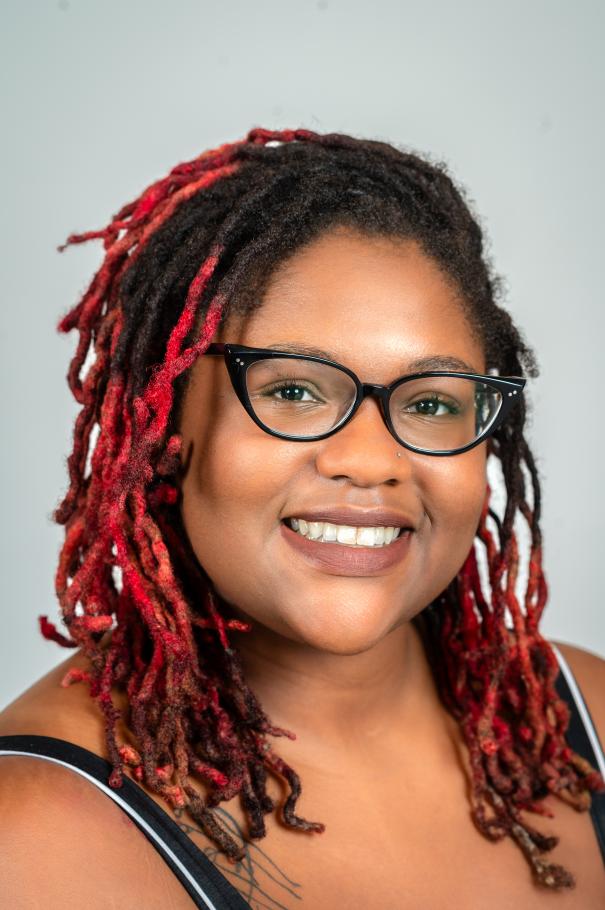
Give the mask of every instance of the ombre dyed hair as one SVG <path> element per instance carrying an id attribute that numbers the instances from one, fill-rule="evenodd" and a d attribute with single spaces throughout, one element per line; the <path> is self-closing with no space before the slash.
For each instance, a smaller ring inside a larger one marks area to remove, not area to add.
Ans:
<path id="1" fill-rule="evenodd" d="M 62 685 L 85 681 L 104 718 L 112 787 L 121 787 L 125 767 L 173 807 L 186 808 L 208 837 L 232 860 L 243 859 L 243 850 L 212 808 L 240 793 L 252 840 L 266 836 L 264 815 L 277 810 L 289 828 L 322 833 L 324 824 L 299 817 L 294 810 L 302 788 L 298 774 L 277 755 L 267 738 L 296 735 L 273 725 L 244 679 L 235 639 L 252 627 L 232 617 L 194 555 L 180 518 L 181 439 L 177 431 L 179 411 L 191 368 L 229 314 L 249 312 L 262 301 L 264 283 L 282 260 L 332 226 L 349 226 L 366 235 L 414 239 L 454 282 L 471 324 L 485 350 L 488 368 L 505 375 L 537 375 L 535 359 L 500 302 L 500 283 L 489 265 L 478 220 L 442 164 L 381 142 L 299 129 L 277 131 L 255 128 L 241 141 L 220 146 L 176 167 L 121 209 L 104 229 L 70 236 L 65 245 L 100 239 L 105 258 L 79 303 L 60 320 L 59 331 L 80 333 L 67 378 L 80 409 L 75 424 L 68 490 L 53 517 L 66 528 L 55 583 L 66 635 L 40 616 L 41 634 L 67 647 L 80 647 L 89 660 L 89 671 L 69 671 Z M 420 629 L 443 703 L 459 724 L 471 757 L 470 812 L 479 832 L 492 841 L 510 836 L 525 855 L 537 882 L 553 890 L 574 887 L 574 875 L 545 857 L 560 839 L 542 834 L 520 817 L 522 811 L 553 817 L 541 800 L 551 793 L 580 810 L 590 808 L 590 792 L 605 788 L 601 775 L 565 743 L 570 710 L 556 693 L 557 659 L 538 627 L 548 594 L 541 561 L 540 488 L 535 462 L 524 435 L 526 408 L 523 400 L 487 444 L 501 471 L 506 501 L 498 514 L 487 498 L 473 547 L 450 585 L 413 620 Z M 119 742 L 113 689 L 127 693 L 129 742 Z M 523 597 L 518 595 L 519 553 L 516 530 L 522 522 L 529 540 Z M 290 794 L 278 807 L 265 789 L 269 773 L 286 780 Z M 204 781 L 205 797 L 190 782 Z"/>

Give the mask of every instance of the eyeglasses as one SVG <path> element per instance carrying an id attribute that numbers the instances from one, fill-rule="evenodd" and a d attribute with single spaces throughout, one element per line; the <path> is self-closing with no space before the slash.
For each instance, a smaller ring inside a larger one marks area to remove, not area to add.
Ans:
<path id="1" fill-rule="evenodd" d="M 339 363 L 319 357 L 232 344 L 212 343 L 204 353 L 224 357 L 233 388 L 241 403 L 254 422 L 269 435 L 292 441 L 308 441 L 324 439 L 341 429 L 350 421 L 365 398 L 372 395 L 379 401 L 383 419 L 389 431 L 399 444 L 412 451 L 430 455 L 453 455 L 469 450 L 483 441 L 498 428 L 522 393 L 526 380 L 520 377 L 503 377 L 451 371 L 429 371 L 403 376 L 386 386 L 361 382 L 354 372 Z"/>

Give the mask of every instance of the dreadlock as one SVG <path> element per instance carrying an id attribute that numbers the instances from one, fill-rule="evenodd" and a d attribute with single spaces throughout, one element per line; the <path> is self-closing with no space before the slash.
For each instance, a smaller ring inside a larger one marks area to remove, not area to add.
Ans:
<path id="1" fill-rule="evenodd" d="M 534 357 L 498 299 L 501 285 L 489 266 L 480 226 L 443 164 L 376 141 L 298 129 L 278 131 L 255 128 L 241 141 L 220 146 L 178 166 L 121 209 L 104 229 L 70 236 L 64 246 L 101 238 L 105 259 L 78 304 L 59 321 L 58 331 L 79 330 L 79 340 L 67 375 L 71 391 L 81 407 L 75 423 L 73 450 L 68 460 L 69 487 L 53 516 L 66 529 L 56 574 L 56 589 L 67 638 L 45 617 L 39 618 L 42 635 L 66 647 L 81 647 L 89 662 L 89 671 L 71 670 L 61 684 L 85 681 L 103 714 L 113 788 L 121 787 L 125 767 L 174 807 L 184 807 L 230 860 L 243 859 L 243 850 L 211 809 L 240 793 L 252 840 L 266 836 L 264 816 L 277 808 L 265 789 L 269 773 L 285 778 L 291 790 L 281 809 L 285 824 L 296 830 L 322 832 L 325 826 L 294 813 L 302 789 L 298 775 L 270 747 L 267 736 L 296 738 L 294 732 L 273 726 L 246 682 L 231 633 L 250 631 L 251 625 L 231 617 L 194 555 L 180 518 L 178 481 L 182 463 L 177 419 L 191 367 L 231 312 L 248 313 L 261 302 L 264 283 L 280 261 L 333 225 L 351 226 L 366 234 L 414 239 L 455 284 L 471 325 L 482 341 L 488 365 L 504 375 L 538 375 Z M 471 817 L 481 833 L 493 842 L 509 835 L 524 853 L 537 883 L 554 890 L 575 886 L 574 875 L 543 857 L 560 839 L 542 834 L 522 820 L 521 811 L 554 817 L 540 801 L 551 792 L 580 811 L 590 807 L 590 792 L 605 788 L 603 778 L 564 741 L 570 712 L 553 687 L 559 664 L 537 627 L 548 595 L 541 560 L 540 489 L 536 465 L 523 433 L 526 411 L 523 400 L 488 443 L 500 466 L 507 498 L 502 516 L 486 502 L 473 546 L 456 579 L 414 619 L 423 635 L 443 703 L 458 721 L 471 757 Z M 520 558 L 514 523 L 521 518 L 529 531 L 530 551 L 523 610 L 516 592 Z M 116 727 L 121 715 L 111 699 L 113 686 L 126 693 L 133 742 L 118 742 Z M 208 786 L 205 800 L 190 783 L 196 775 Z M 488 584 L 480 578 L 480 558 L 487 564 Z M 101 638 L 111 629 L 110 645 L 101 648 Z"/>

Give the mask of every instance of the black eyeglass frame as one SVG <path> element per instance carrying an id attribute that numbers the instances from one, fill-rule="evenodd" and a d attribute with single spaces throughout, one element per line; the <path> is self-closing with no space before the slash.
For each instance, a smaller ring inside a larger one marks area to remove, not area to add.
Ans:
<path id="1" fill-rule="evenodd" d="M 427 455 L 445 456 L 464 453 L 485 441 L 504 421 L 523 391 L 526 381 L 524 377 L 510 376 L 506 377 L 455 371 L 443 371 L 437 370 L 420 372 L 400 377 L 388 386 L 361 382 L 354 372 L 342 364 L 322 357 L 298 353 L 251 347 L 227 343 L 211 343 L 203 355 L 223 355 L 235 393 L 248 414 L 258 427 L 273 437 L 299 442 L 309 442 L 327 438 L 342 429 L 353 417 L 365 398 L 371 396 L 378 399 L 384 423 L 395 440 L 408 450 Z M 257 361 L 271 358 L 307 360 L 327 365 L 340 370 L 352 379 L 356 387 L 356 396 L 350 409 L 340 421 L 328 432 L 313 436 L 294 436 L 278 432 L 265 425 L 258 417 L 250 401 L 247 388 L 246 375 L 248 368 Z M 412 380 L 437 376 L 456 377 L 478 381 L 501 393 L 501 405 L 495 416 L 480 436 L 464 447 L 445 450 L 426 450 L 404 441 L 397 434 L 390 418 L 390 399 L 393 393 L 400 385 Z"/>

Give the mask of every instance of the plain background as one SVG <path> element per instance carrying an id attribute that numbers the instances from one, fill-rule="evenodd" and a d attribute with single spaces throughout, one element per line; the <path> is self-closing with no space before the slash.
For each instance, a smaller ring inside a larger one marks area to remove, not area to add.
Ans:
<path id="1" fill-rule="evenodd" d="M 528 386 L 535 416 L 529 431 L 543 481 L 545 558 L 551 592 L 542 625 L 543 634 L 605 654 L 605 613 L 601 592 L 604 422 L 603 337 L 604 88 L 603 35 L 605 8 L 601 1 L 509 0 L 505 2 L 377 0 L 367 4 L 350 0 L 165 0 L 81 0 L 4 0 L 0 19 L 4 138 L 1 146 L 3 297 L 0 313 L 2 404 L 2 635 L 0 639 L 0 706 L 72 653 L 40 638 L 37 615 L 59 620 L 52 580 L 62 533 L 49 519 L 66 486 L 65 460 L 71 448 L 71 425 L 76 412 L 64 378 L 76 336 L 55 333 L 57 319 L 76 302 L 101 259 L 100 245 L 71 248 L 61 256 L 55 250 L 71 231 L 102 227 L 117 209 L 177 163 L 221 143 L 243 137 L 252 126 L 312 128 L 392 141 L 444 161 L 468 193 L 489 236 L 495 269 L 506 278 L 507 305 L 538 355 L 542 377 Z"/>

